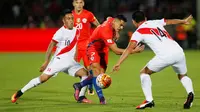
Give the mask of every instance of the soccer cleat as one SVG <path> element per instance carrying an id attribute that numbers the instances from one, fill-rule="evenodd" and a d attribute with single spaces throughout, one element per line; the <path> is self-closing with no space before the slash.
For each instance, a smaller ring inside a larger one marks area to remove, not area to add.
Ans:
<path id="1" fill-rule="evenodd" d="M 142 101 L 144 102 L 135 108 L 138 109 L 145 109 L 146 107 L 150 107 L 151 108 L 155 106 L 155 105 L 154 101 L 149 102 L 151 101 L 144 100 L 146 101 Z"/>
<path id="2" fill-rule="evenodd" d="M 79 94 L 81 89 L 82 88 L 80 83 L 76 83 L 73 85 L 74 91 L 75 89 L 74 97 L 77 102 L 79 98 Z"/>
<path id="3" fill-rule="evenodd" d="M 92 103 L 92 101 L 87 99 L 85 96 L 80 96 L 77 102 L 80 103 L 90 103 L 88 104 Z"/>
<path id="4" fill-rule="evenodd" d="M 192 106 L 193 98 L 194 100 L 194 95 L 191 91 L 188 95 L 188 96 L 185 102 L 184 103 L 184 109 L 188 109 Z"/>
<path id="5" fill-rule="evenodd" d="M 14 103 L 18 100 L 19 97 L 23 95 L 23 92 L 22 94 L 21 90 L 18 91 L 11 96 L 11 102 Z"/>
<path id="6" fill-rule="evenodd" d="M 106 101 L 104 97 L 103 97 L 101 98 L 100 99 L 100 104 L 105 105 L 106 103 Z"/>
<path id="7" fill-rule="evenodd" d="M 88 91 L 88 95 L 94 95 L 94 90 L 91 88 L 89 88 Z"/>

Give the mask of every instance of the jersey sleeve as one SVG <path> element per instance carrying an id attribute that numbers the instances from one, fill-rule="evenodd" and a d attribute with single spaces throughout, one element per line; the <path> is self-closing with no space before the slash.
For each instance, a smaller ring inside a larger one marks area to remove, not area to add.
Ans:
<path id="1" fill-rule="evenodd" d="M 143 41 L 143 37 L 142 36 L 139 32 L 136 31 L 132 34 L 131 39 L 130 41 L 138 43 Z"/>
<path id="2" fill-rule="evenodd" d="M 166 19 L 164 18 L 160 20 L 154 20 L 154 21 L 163 26 L 167 25 L 166 24 Z"/>
<path id="3" fill-rule="evenodd" d="M 58 43 L 59 42 L 62 40 L 62 31 L 59 29 L 54 35 L 52 39 L 53 41 Z"/>
<path id="4" fill-rule="evenodd" d="M 89 22 L 94 22 L 96 19 L 93 13 L 91 12 L 89 12 Z"/>
<path id="5" fill-rule="evenodd" d="M 113 38 L 113 32 L 109 30 L 105 29 L 106 30 L 102 31 L 102 37 L 105 43 L 105 44 L 109 46 L 109 45 L 114 44 L 114 42 L 112 38 Z"/>

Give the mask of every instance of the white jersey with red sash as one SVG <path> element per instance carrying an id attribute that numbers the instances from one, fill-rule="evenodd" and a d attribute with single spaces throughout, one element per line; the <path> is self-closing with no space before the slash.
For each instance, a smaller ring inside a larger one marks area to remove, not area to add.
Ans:
<path id="1" fill-rule="evenodd" d="M 146 66 L 151 70 L 155 72 L 158 72 L 168 66 L 172 66 L 172 67 L 177 74 L 183 74 L 187 73 L 187 70 L 185 56 L 183 50 L 178 44 L 178 43 L 174 41 L 164 27 L 166 24 L 165 18 L 160 20 L 154 20 L 146 21 L 140 25 L 136 31 L 133 34 L 131 38 L 131 42 L 132 41 L 138 42 L 136 43 L 142 42 L 149 46 L 155 54 L 156 56 L 150 60 Z"/>
<path id="2" fill-rule="evenodd" d="M 142 42 L 148 45 L 153 51 L 157 56 L 162 57 L 166 57 L 174 53 L 183 53 L 183 52 L 182 48 L 178 45 L 178 43 L 174 41 L 167 31 L 166 31 L 164 27 L 166 24 L 165 19 L 160 19 L 162 20 L 152 20 L 146 21 L 141 25 L 138 28 L 133 34 L 131 38 L 131 41 Z"/>
<path id="3" fill-rule="evenodd" d="M 74 27 L 72 30 L 70 30 L 67 28 L 63 26 L 55 33 L 52 39 L 53 41 L 57 43 L 56 47 L 57 45 L 56 51 L 54 55 L 49 64 L 45 70 L 44 73 L 48 75 L 54 75 L 59 72 L 63 72 L 67 73 L 72 76 L 75 76 L 75 73 L 80 69 L 84 67 L 82 66 L 74 60 L 74 56 L 76 51 L 76 48 L 77 40 L 80 35 L 80 31 Z"/>

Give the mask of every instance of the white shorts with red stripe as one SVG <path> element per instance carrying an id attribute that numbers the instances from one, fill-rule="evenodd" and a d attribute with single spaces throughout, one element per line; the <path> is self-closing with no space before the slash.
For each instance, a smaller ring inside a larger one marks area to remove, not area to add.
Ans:
<path id="1" fill-rule="evenodd" d="M 169 66 L 172 66 L 173 70 L 178 74 L 185 74 L 187 73 L 187 69 L 185 56 L 184 53 L 178 53 L 180 54 L 175 54 L 164 58 L 157 56 L 156 56 L 150 60 L 146 66 L 151 70 L 155 72 L 158 72 L 165 68 Z"/>
<path id="2" fill-rule="evenodd" d="M 76 72 L 81 69 L 84 68 L 84 67 L 74 60 L 73 57 L 70 57 L 66 58 L 66 55 L 58 55 L 60 56 L 56 56 L 53 58 L 52 59 L 45 70 L 44 71 L 43 73 L 49 75 L 55 75 L 60 72 L 63 72 L 70 75 L 71 76 L 75 76 Z"/>

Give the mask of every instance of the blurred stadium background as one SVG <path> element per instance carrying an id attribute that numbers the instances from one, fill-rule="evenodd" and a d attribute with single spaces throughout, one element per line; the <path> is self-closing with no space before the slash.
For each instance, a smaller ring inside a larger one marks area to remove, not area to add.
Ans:
<path id="1" fill-rule="evenodd" d="M 80 79 L 78 79 L 62 74 L 43 85 L 27 93 L 19 100 L 18 105 L 11 104 L 10 100 L 10 96 L 30 80 L 40 74 L 38 71 L 44 60 L 44 53 L 54 33 L 62 24 L 60 16 L 63 9 L 69 8 L 73 9 L 72 4 L 72 0 L 0 0 L 0 68 L 1 72 L 0 79 L 0 112 L 24 112 L 57 112 L 70 111 L 74 112 L 78 111 L 87 112 L 126 112 L 133 111 L 137 105 L 143 101 L 144 97 L 140 87 L 139 72 L 142 67 L 152 58 L 154 54 L 148 50 L 144 51 L 143 53 L 132 56 L 121 66 L 121 71 L 113 75 L 112 76 L 113 82 L 110 88 L 104 90 L 108 102 L 108 106 L 99 106 L 98 101 L 96 96 L 87 96 L 95 102 L 90 106 L 82 104 L 77 104 L 72 97 L 73 93 L 73 89 L 71 85 Z M 127 46 L 130 36 L 135 29 L 131 23 L 131 15 L 134 10 L 143 10 L 147 15 L 148 19 L 174 18 L 181 19 L 191 14 L 192 14 L 194 18 L 192 24 L 188 26 L 180 25 L 174 25 L 165 27 L 176 41 L 185 49 L 188 67 L 188 73 L 193 81 L 196 94 L 195 102 L 190 111 L 199 112 L 200 103 L 199 105 L 200 99 L 199 95 L 200 91 L 200 85 L 198 72 L 200 60 L 200 50 L 200 0 L 85 0 L 85 9 L 92 11 L 101 23 L 107 16 L 113 16 L 117 14 L 123 14 L 129 19 L 124 31 L 121 32 L 121 37 L 117 42 L 119 47 L 124 48 Z M 153 110 L 147 109 L 147 111 L 162 112 L 179 111 L 183 111 L 182 106 L 186 97 L 186 93 L 181 84 L 174 73 L 171 68 L 168 68 L 152 77 L 154 97 L 156 102 L 156 106 Z M 108 71 L 109 73 L 119 56 L 115 55 L 111 51 Z"/>
<path id="2" fill-rule="evenodd" d="M 125 29 L 121 34 L 122 38 L 117 42 L 119 46 L 125 48 L 131 34 L 135 30 L 131 23 L 131 15 L 133 11 L 137 10 L 141 10 L 145 11 L 146 15 L 147 15 L 148 19 L 155 19 L 168 18 L 166 19 L 175 18 L 183 18 L 191 14 L 193 15 L 194 19 L 191 25 L 187 26 L 182 25 L 178 25 L 168 26 L 167 29 L 174 39 L 185 49 L 199 49 L 200 43 L 200 24 L 198 24 L 200 20 L 200 14 L 197 13 L 200 12 L 200 1 L 196 0 L 85 0 L 85 9 L 92 11 L 101 23 L 107 16 L 113 16 L 117 14 L 124 14 L 128 19 L 127 25 Z M 14 43 L 19 41 L 18 37 L 23 40 L 24 35 L 26 35 L 24 39 L 28 38 L 32 39 L 36 37 L 39 39 L 43 39 L 48 40 L 51 38 L 52 32 L 48 33 L 48 31 L 45 33 L 41 32 L 42 37 L 39 32 L 35 31 L 31 32 L 30 29 L 36 28 L 40 29 L 44 29 L 48 30 L 50 28 L 55 28 L 55 30 L 62 26 L 62 22 L 60 16 L 62 10 L 68 8 L 73 9 L 72 2 L 74 0 L 0 0 L 0 27 L 8 29 L 0 29 L 0 37 L 4 39 L 4 44 L 1 40 L 0 46 L 0 51 L 9 50 L 13 49 L 17 51 L 17 46 L 13 45 L 16 48 L 1 48 L 5 46 L 5 41 L 9 41 Z M 27 33 L 17 33 L 18 28 L 29 29 L 31 34 L 37 34 L 32 37 L 26 37 L 31 35 Z M 48 42 L 42 44 L 37 44 L 43 46 L 42 48 L 48 44 Z M 16 37 L 7 34 L 15 34 Z M 39 40 L 39 41 L 46 42 L 43 40 Z M 36 51 L 40 50 L 37 47 Z M 17 39 L 18 41 L 13 41 Z M 30 46 L 33 44 L 29 44 Z M 9 29 L 12 28 L 12 30 Z"/>

